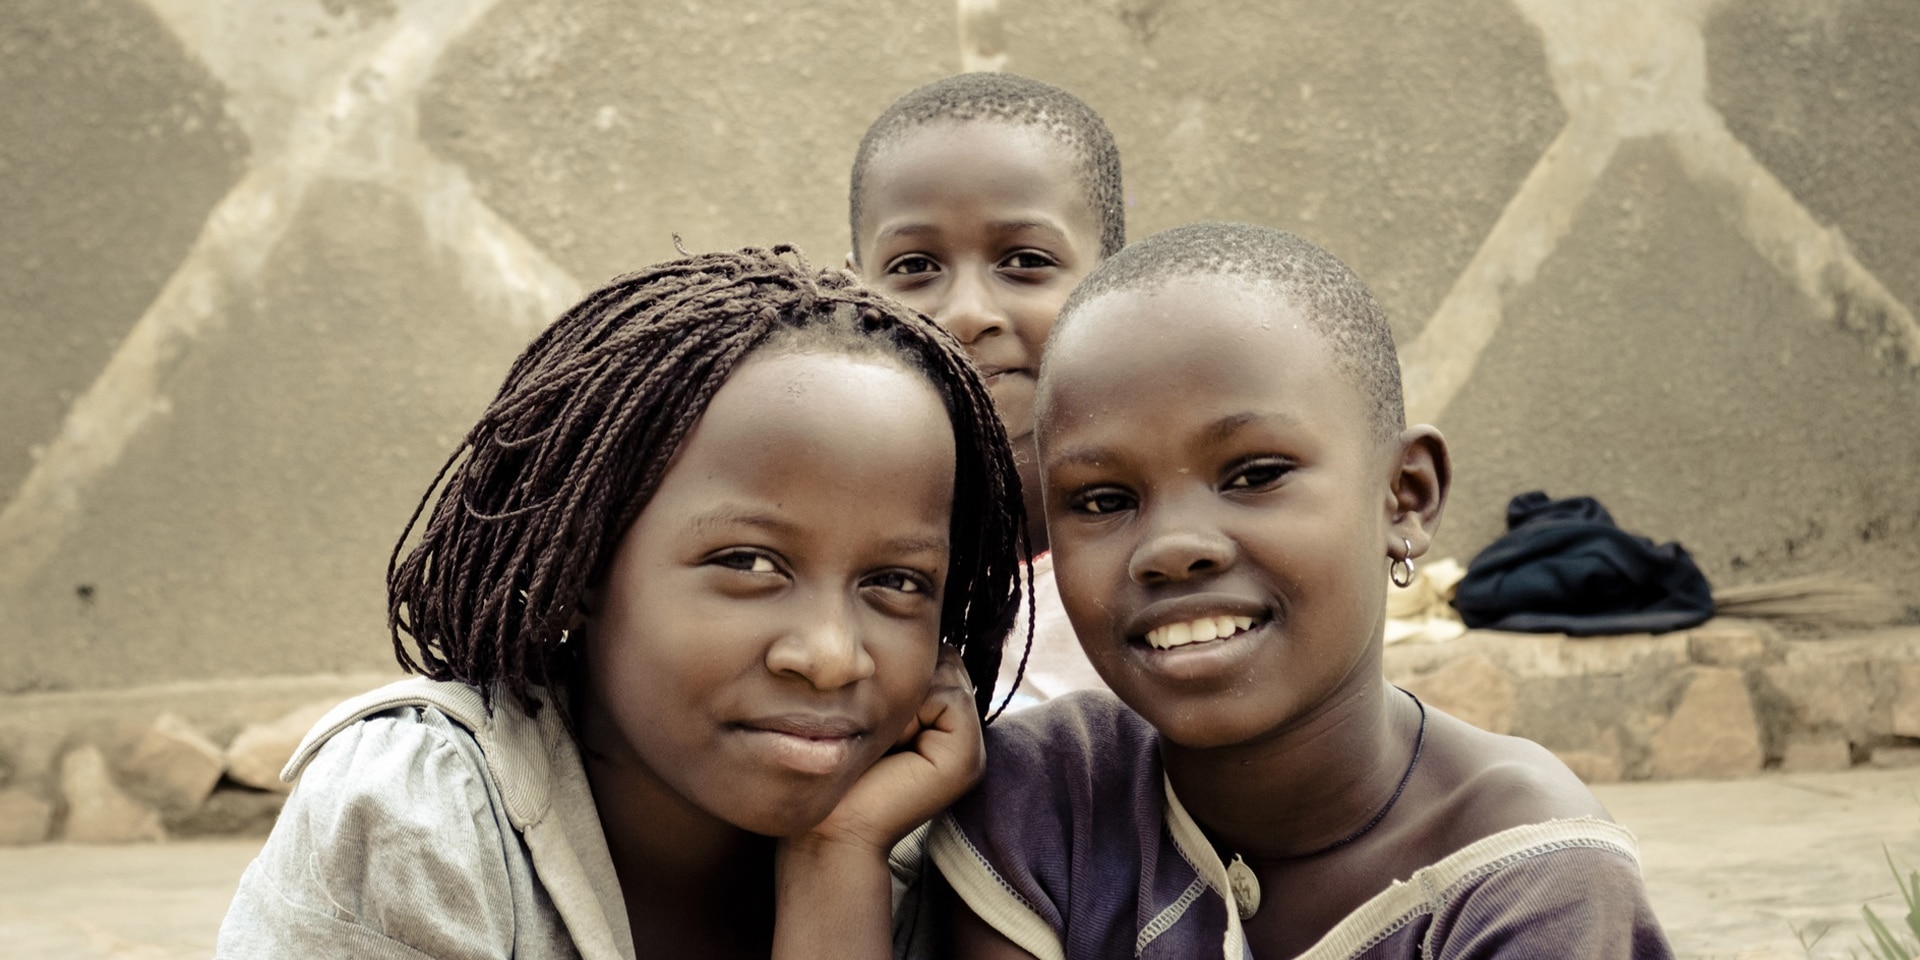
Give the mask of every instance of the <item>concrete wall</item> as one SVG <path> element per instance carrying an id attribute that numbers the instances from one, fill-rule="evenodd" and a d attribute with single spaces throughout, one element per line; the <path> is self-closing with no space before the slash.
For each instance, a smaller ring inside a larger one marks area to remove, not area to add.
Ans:
<path id="1" fill-rule="evenodd" d="M 387 667 L 382 587 L 386 556 L 415 499 L 528 336 L 589 284 L 670 253 L 674 232 L 693 250 L 792 240 L 823 264 L 845 254 L 845 170 L 864 124 L 904 89 L 967 66 L 1004 66 L 1073 88 L 1107 116 L 1123 148 L 1133 236 L 1205 216 L 1247 219 L 1299 230 L 1326 243 L 1375 284 L 1400 335 L 1413 416 L 1439 423 L 1455 443 L 1459 485 L 1439 548 L 1465 558 L 1499 532 L 1505 499 L 1525 489 L 1599 495 L 1629 528 L 1689 545 L 1718 584 L 1837 569 L 1886 585 L 1920 610 L 1920 190 L 1920 7 L 1905 0 L 1374 0 L 1337 5 L 1296 0 L 938 0 L 703 3 L 495 0 L 0 0 L 0 693 Z"/>

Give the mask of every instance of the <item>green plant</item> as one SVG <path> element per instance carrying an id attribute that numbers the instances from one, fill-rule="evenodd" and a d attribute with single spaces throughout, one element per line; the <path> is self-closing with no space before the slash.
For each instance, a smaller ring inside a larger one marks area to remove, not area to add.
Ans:
<path id="1" fill-rule="evenodd" d="M 1906 930 L 1891 929 L 1867 904 L 1861 907 L 1864 919 L 1874 938 L 1872 943 L 1862 937 L 1862 945 L 1868 949 L 1868 956 L 1882 960 L 1913 960 L 1920 955 L 1920 871 L 1909 870 L 1904 879 L 1889 850 L 1885 854 L 1897 887 L 1907 906 L 1905 920 Z"/>

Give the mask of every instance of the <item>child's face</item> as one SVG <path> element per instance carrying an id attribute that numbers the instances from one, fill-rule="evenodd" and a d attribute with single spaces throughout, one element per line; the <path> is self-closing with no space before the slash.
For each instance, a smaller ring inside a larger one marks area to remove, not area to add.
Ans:
<path id="1" fill-rule="evenodd" d="M 928 315 L 962 342 L 987 378 L 996 406 L 1012 440 L 1019 441 L 1032 433 L 1033 392 L 1043 347 L 1065 298 L 1099 260 L 1099 229 L 1076 175 L 1071 151 L 1040 130 L 996 121 L 940 122 L 910 132 L 872 159 L 866 168 L 859 238 L 865 282 Z"/>
<path id="2" fill-rule="evenodd" d="M 1331 364 L 1329 347 L 1290 304 L 1243 280 L 1200 277 L 1107 296 L 1089 305 L 1057 342 L 1045 390 L 1050 403 L 1039 436 L 1045 500 L 1061 597 L 1090 660 L 1117 695 L 1177 744 L 1196 748 L 1250 742 L 1278 730 L 1355 682 L 1379 683 L 1378 670 L 1367 670 L 1382 623 L 1388 546 L 1400 546 L 1394 522 L 1394 445 L 1376 442 L 1362 392 Z"/>
<path id="3" fill-rule="evenodd" d="M 591 748 L 664 788 L 662 794 L 750 832 L 792 836 L 822 821 L 849 788 L 903 733 L 928 691 L 937 656 L 956 454 L 952 428 L 941 399 L 923 376 L 884 362 L 800 351 L 752 357 L 720 388 L 669 468 L 656 494 L 621 540 L 604 586 L 596 594 L 587 637 L 583 738 Z"/>

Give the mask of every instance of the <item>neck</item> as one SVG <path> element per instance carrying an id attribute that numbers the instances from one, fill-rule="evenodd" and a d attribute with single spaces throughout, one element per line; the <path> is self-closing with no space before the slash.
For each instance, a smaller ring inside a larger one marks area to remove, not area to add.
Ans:
<path id="1" fill-rule="evenodd" d="M 1377 679 L 1329 701 L 1294 726 L 1255 743 L 1205 749 L 1187 749 L 1161 738 L 1161 753 L 1175 791 L 1190 814 L 1219 842 L 1250 859 L 1283 859 L 1323 849 L 1364 828 L 1396 792 L 1412 757 L 1420 718 L 1412 700 Z"/>
<path id="2" fill-rule="evenodd" d="M 1013 455 L 1022 490 L 1029 540 L 1029 560 L 1051 548 L 1045 521 L 1044 500 L 1038 463 L 1038 454 L 1033 435 L 1029 435 L 1011 441 Z"/>

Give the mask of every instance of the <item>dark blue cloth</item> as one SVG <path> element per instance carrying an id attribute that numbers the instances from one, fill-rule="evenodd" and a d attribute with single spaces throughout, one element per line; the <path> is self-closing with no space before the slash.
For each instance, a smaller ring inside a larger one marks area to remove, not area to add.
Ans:
<path id="1" fill-rule="evenodd" d="M 1710 585 L 1686 551 L 1677 543 L 1660 544 L 1620 529 L 1606 509 L 1591 496 L 1554 500 L 1539 490 L 1513 497 L 1506 513 L 1509 532 L 1474 557 L 1452 603 L 1469 627 L 1528 632 L 1551 632 L 1579 636 L 1632 633 L 1661 633 L 1693 626 L 1713 616 L 1714 608 Z"/>

